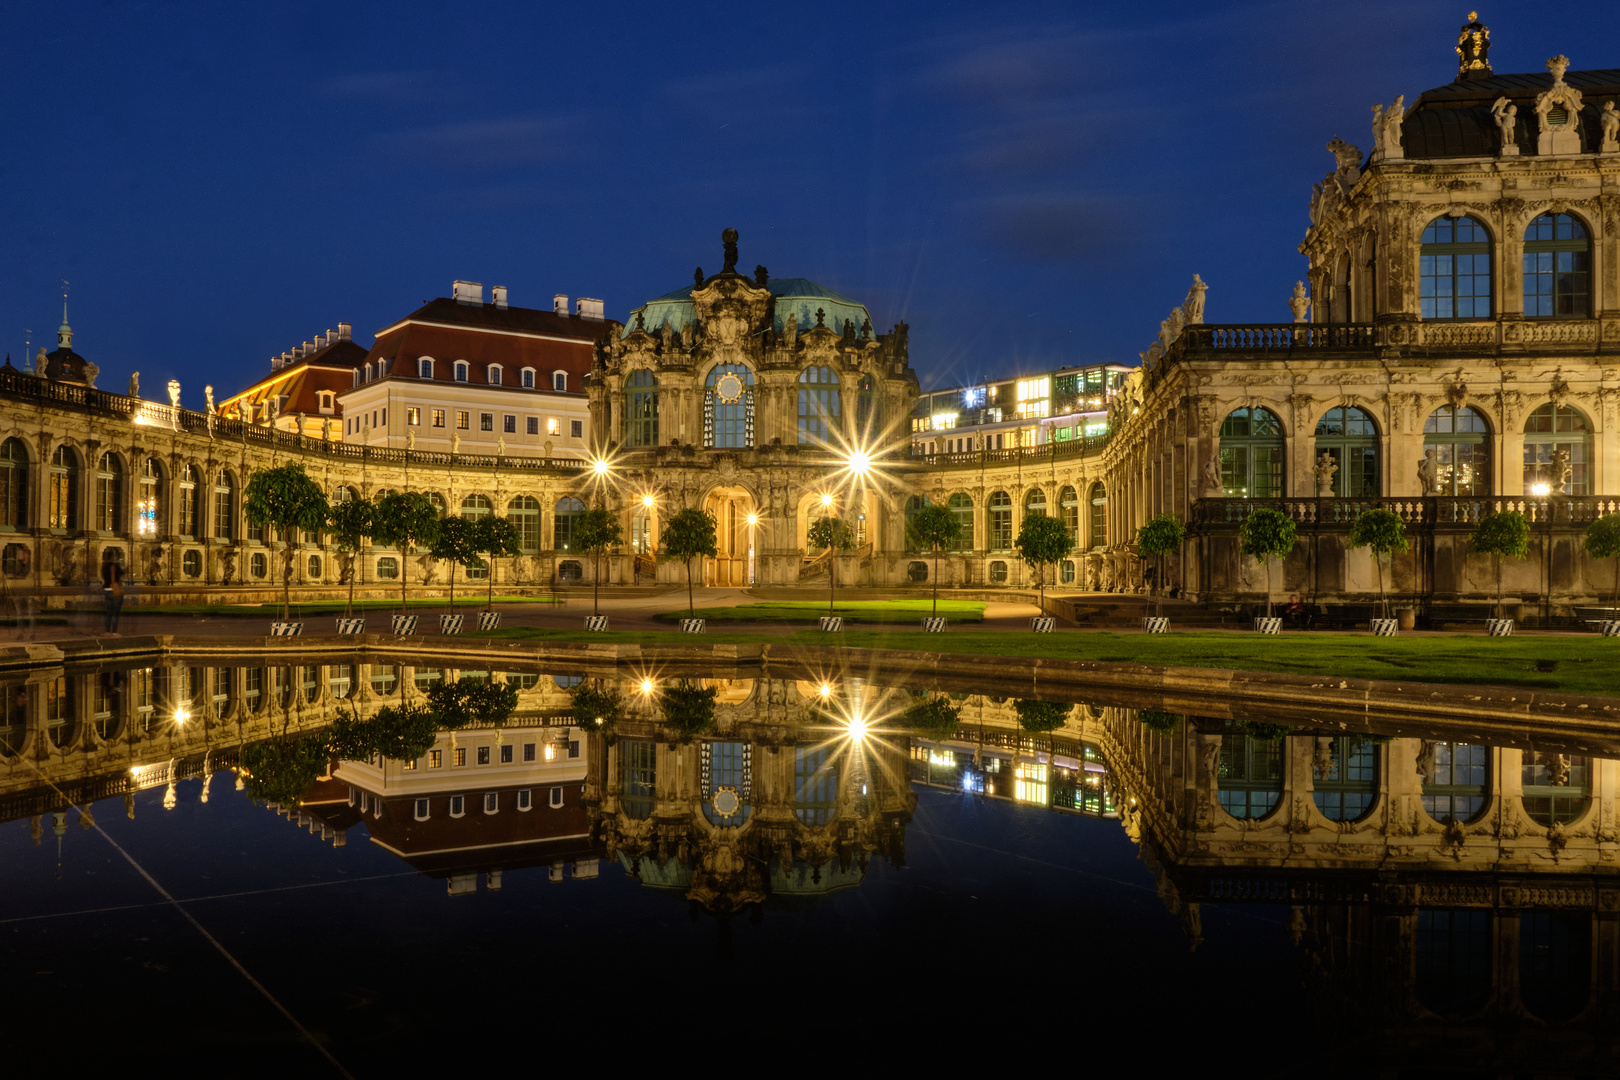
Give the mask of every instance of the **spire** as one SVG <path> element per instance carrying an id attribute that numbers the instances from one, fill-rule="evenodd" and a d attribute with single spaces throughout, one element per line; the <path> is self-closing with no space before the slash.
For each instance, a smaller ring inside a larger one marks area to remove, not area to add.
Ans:
<path id="1" fill-rule="evenodd" d="M 68 289 L 68 282 L 63 280 L 63 320 L 57 332 L 59 347 L 63 349 L 71 349 L 71 342 L 73 333 L 68 321 L 67 305 Z"/>
<path id="2" fill-rule="evenodd" d="M 1469 20 L 1460 30 L 1455 50 L 1459 58 L 1459 71 L 1455 81 L 1460 82 L 1484 79 L 1493 76 L 1487 56 L 1491 45 L 1489 29 L 1479 21 L 1477 12 L 1471 11 L 1468 16 Z"/>

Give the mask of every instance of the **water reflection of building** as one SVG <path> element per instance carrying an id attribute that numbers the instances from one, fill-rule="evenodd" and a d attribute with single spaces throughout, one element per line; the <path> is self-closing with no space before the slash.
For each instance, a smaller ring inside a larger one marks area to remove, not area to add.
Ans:
<path id="1" fill-rule="evenodd" d="M 880 731 L 857 738 L 841 722 L 820 716 L 882 715 L 888 694 L 848 683 L 825 703 L 814 685 L 776 678 L 720 681 L 714 732 L 683 745 L 661 730 L 653 703 L 627 682 L 622 690 L 636 705 L 612 736 L 593 735 L 585 792 L 594 834 L 630 873 L 650 887 L 673 889 L 710 911 L 725 915 L 773 899 L 822 895 L 859 882 L 873 855 L 904 865 L 904 827 L 915 805 L 905 768 L 906 740 Z"/>
<path id="2" fill-rule="evenodd" d="M 1384 741 L 1345 735 L 1303 735 L 1197 719 L 1157 732 L 1123 710 L 1105 710 L 1101 745 L 1121 785 L 1124 824 L 1158 878 L 1160 895 L 1198 945 L 1205 902 L 1291 905 L 1291 930 L 1327 1015 L 1369 1023 L 1367 1045 L 1392 1057 L 1445 1042 L 1455 1068 L 1556 1067 L 1561 1054 L 1620 1048 L 1605 1021 L 1620 1002 L 1620 836 L 1615 823 L 1620 763 L 1557 752 L 1405 738 Z"/>

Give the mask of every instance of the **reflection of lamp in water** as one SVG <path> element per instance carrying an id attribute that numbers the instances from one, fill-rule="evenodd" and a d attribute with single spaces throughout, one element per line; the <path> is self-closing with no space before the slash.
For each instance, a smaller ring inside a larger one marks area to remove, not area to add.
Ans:
<path id="1" fill-rule="evenodd" d="M 751 512 L 747 515 L 746 522 L 749 527 L 747 561 L 747 583 L 752 586 L 755 582 L 755 553 L 754 530 L 758 523 L 758 513 Z"/>
<path id="2" fill-rule="evenodd" d="M 189 713 L 183 705 L 176 707 L 173 717 L 174 721 L 177 725 L 183 725 L 189 718 Z"/>
<path id="3" fill-rule="evenodd" d="M 830 683 L 823 682 L 820 686 L 819 689 L 820 696 L 824 699 L 829 698 L 832 691 Z"/>
<path id="4" fill-rule="evenodd" d="M 645 696 L 650 696 L 654 689 L 654 682 L 649 676 L 642 679 L 639 685 L 640 692 Z"/>
<path id="5" fill-rule="evenodd" d="M 865 719 L 857 713 L 849 719 L 847 727 L 850 737 L 856 741 L 863 740 L 867 732 L 867 725 Z"/>

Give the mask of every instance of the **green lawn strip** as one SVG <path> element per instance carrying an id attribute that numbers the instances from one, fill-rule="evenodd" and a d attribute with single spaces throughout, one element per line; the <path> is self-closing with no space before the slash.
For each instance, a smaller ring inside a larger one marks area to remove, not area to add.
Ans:
<path id="1" fill-rule="evenodd" d="M 279 601 L 257 605 L 125 605 L 122 616 L 141 616 L 201 615 L 213 617 L 279 618 L 281 609 Z M 344 601 L 293 602 L 290 609 L 293 616 L 342 615 L 347 609 Z M 357 600 L 353 606 L 355 613 L 399 611 L 399 601 Z M 496 604 L 532 604 L 544 606 L 554 606 L 562 602 L 554 597 L 519 597 L 495 596 Z M 449 606 L 446 598 L 408 600 L 408 608 L 415 610 L 443 609 Z M 485 605 L 485 596 L 473 598 L 456 597 L 456 609 L 482 609 Z M 77 610 L 97 613 L 103 609 L 99 602 L 95 607 L 83 606 Z"/>
<path id="2" fill-rule="evenodd" d="M 763 601 L 734 607 L 697 608 L 696 615 L 714 622 L 759 622 L 815 624 L 818 618 L 829 614 L 827 603 L 811 601 Z M 842 616 L 847 623 L 890 623 L 915 621 L 933 612 L 929 600 L 908 600 L 840 601 L 833 605 L 833 614 Z M 981 622 L 986 604 L 977 601 L 941 600 L 938 614 L 955 622 Z M 684 610 L 660 613 L 657 617 L 660 621 L 675 622 L 688 616 Z"/>
<path id="3" fill-rule="evenodd" d="M 834 635 L 809 630 L 772 638 L 740 631 L 682 638 L 665 631 L 587 633 L 583 631 L 513 628 L 470 635 L 508 639 L 668 645 L 686 643 L 836 645 L 865 648 L 1053 659 L 1075 659 L 1421 683 L 1512 686 L 1595 695 L 1620 695 L 1620 642 L 1595 636 L 1486 638 L 1483 634 L 1375 639 L 1366 634 L 1309 633 L 1266 638 L 1232 633 L 1189 633 L 1166 635 L 1095 633 L 1038 634 L 977 631 L 930 634 L 919 631 L 849 631 Z M 1537 663 L 1557 662 L 1555 671 L 1538 671 Z"/>

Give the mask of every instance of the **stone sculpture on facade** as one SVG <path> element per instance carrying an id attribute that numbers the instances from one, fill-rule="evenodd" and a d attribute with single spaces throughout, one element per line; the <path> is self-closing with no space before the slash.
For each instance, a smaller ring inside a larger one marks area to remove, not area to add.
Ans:
<path id="1" fill-rule="evenodd" d="M 459 454 L 461 438 L 458 434 L 452 434 L 451 441 L 451 450 L 452 454 Z"/>
<path id="2" fill-rule="evenodd" d="M 1501 139 L 1500 156 L 1518 156 L 1520 152 L 1516 138 L 1517 116 L 1517 106 L 1510 103 L 1506 97 L 1499 97 L 1491 106 L 1491 114 L 1498 127 Z"/>
<path id="3" fill-rule="evenodd" d="M 1535 108 L 1540 124 L 1538 140 L 1538 155 L 1577 154 L 1581 152 L 1578 115 L 1582 107 L 1582 94 L 1564 82 L 1564 74 L 1569 65 L 1568 56 L 1559 55 L 1548 59 L 1546 66 L 1553 77 L 1553 86 L 1537 95 Z"/>
<path id="4" fill-rule="evenodd" d="M 1427 447 L 1417 466 L 1417 473 L 1420 485 L 1421 493 L 1424 497 L 1435 496 L 1438 483 L 1438 465 L 1436 457 L 1436 447 Z"/>
<path id="5" fill-rule="evenodd" d="M 1617 109 L 1615 101 L 1611 99 L 1605 105 L 1600 115 L 1601 141 L 1599 149 L 1601 153 L 1613 153 L 1620 152 L 1620 109 Z"/>
<path id="6" fill-rule="evenodd" d="M 1316 484 L 1316 492 L 1318 497 L 1332 497 L 1334 493 L 1334 477 L 1339 467 L 1332 454 L 1326 451 L 1318 455 L 1314 469 Z"/>
<path id="7" fill-rule="evenodd" d="M 1193 277 L 1193 282 L 1181 309 L 1185 317 L 1185 325 L 1202 325 L 1204 321 L 1205 301 L 1205 295 L 1208 287 L 1202 280 L 1199 274 L 1195 273 Z"/>
<path id="8" fill-rule="evenodd" d="M 127 396 L 134 398 L 139 398 L 139 371 L 135 371 L 131 374 Z"/>
<path id="9" fill-rule="evenodd" d="M 1307 295 L 1304 283 L 1300 281 L 1296 285 L 1288 302 L 1295 324 L 1302 324 L 1308 322 L 1311 300 Z"/>
<path id="10" fill-rule="evenodd" d="M 506 447 L 504 435 L 497 438 L 497 457 L 504 457 Z"/>
<path id="11" fill-rule="evenodd" d="M 407 428 L 406 437 L 406 447 L 408 451 L 415 451 L 416 434 L 414 429 Z"/>
<path id="12" fill-rule="evenodd" d="M 98 365 L 87 361 L 83 367 L 86 383 L 90 388 L 94 389 L 96 380 L 100 370 Z"/>
<path id="13" fill-rule="evenodd" d="M 181 383 L 176 379 L 170 379 L 167 384 L 167 390 L 171 408 L 178 410 L 180 406 L 181 390 Z"/>
<path id="14" fill-rule="evenodd" d="M 1358 146 L 1346 143 L 1336 135 L 1327 145 L 1327 150 L 1335 156 L 1337 169 L 1333 176 L 1343 193 L 1348 193 L 1355 185 L 1360 178 L 1361 155 Z"/>
<path id="15" fill-rule="evenodd" d="M 1404 119 L 1404 95 L 1398 95 L 1387 111 L 1380 103 L 1372 105 L 1374 144 L 1373 161 L 1399 160 L 1403 157 L 1401 125 Z"/>
<path id="16" fill-rule="evenodd" d="M 1203 490 L 1206 495 L 1218 496 L 1223 489 L 1221 474 L 1220 462 L 1218 457 L 1210 457 L 1204 462 L 1203 471 Z"/>
<path id="17" fill-rule="evenodd" d="M 1568 488 L 1573 472 L 1570 452 L 1560 445 L 1554 451 L 1551 456 L 1550 471 L 1552 482 L 1550 486 L 1551 492 L 1557 494 L 1568 494 Z"/>

